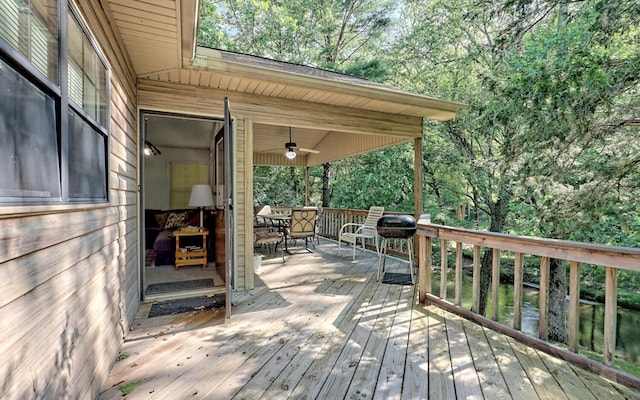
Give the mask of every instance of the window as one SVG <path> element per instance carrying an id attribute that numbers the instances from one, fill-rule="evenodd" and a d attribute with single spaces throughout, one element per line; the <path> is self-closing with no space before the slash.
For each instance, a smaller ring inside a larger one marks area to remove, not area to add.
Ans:
<path id="1" fill-rule="evenodd" d="M 172 162 L 170 165 L 170 209 L 176 209 L 187 208 L 193 184 L 205 184 L 209 183 L 208 177 L 209 175 L 209 164 L 186 163 Z"/>
<path id="2" fill-rule="evenodd" d="M 58 71 L 58 32 L 59 28 L 58 13 L 58 0 L 10 0 L 8 1 L 0 1 L 0 36 L 4 39 L 41 73 L 55 84 L 59 84 Z"/>
<path id="3" fill-rule="evenodd" d="M 104 136 L 91 125 L 72 111 L 69 114 L 69 198 L 77 200 L 106 199 L 106 165 L 104 157 L 106 144 Z"/>
<path id="4" fill-rule="evenodd" d="M 68 0 L 2 0 L 0 4 L 0 169 L 0 204 L 47 204 L 81 202 L 107 202 L 108 184 L 108 68 L 90 35 L 71 5 L 62 8 L 60 3 Z M 70 10 L 63 16 L 58 15 L 60 8 Z M 66 76 L 61 76 L 60 71 L 66 71 Z M 67 54 L 64 60 L 60 54 Z"/>
<path id="5" fill-rule="evenodd" d="M 23 198 L 42 199 L 60 199 L 60 183 L 56 113 L 55 99 L 45 93 L 22 76 L 7 64 L 0 59 L 0 92 L 4 98 L 0 105 L 0 171 L 0 198 L 15 200 Z M 5 101 L 6 97 L 12 101 Z"/>
<path id="6" fill-rule="evenodd" d="M 71 100 L 102 126 L 106 125 L 106 68 L 93 48 L 88 38 L 84 33 L 79 22 L 70 14 L 68 19 L 69 39 L 68 87 Z"/>

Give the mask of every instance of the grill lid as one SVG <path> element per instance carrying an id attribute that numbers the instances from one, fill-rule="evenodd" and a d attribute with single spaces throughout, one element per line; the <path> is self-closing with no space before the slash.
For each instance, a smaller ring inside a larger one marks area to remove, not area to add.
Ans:
<path id="1" fill-rule="evenodd" d="M 377 222 L 377 231 L 379 235 L 385 238 L 411 238 L 415 233 L 417 229 L 415 219 L 409 215 L 392 215 L 380 217 Z"/>

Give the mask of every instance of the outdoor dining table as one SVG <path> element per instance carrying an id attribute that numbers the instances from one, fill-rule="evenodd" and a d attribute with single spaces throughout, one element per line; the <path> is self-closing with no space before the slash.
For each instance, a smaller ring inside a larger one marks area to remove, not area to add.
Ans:
<path id="1" fill-rule="evenodd" d="M 289 254 L 286 228 L 288 223 L 291 219 L 291 215 L 282 213 L 272 213 L 270 214 L 262 215 L 261 217 L 267 220 L 269 220 L 275 225 L 277 224 L 278 229 L 283 235 L 285 250 Z"/>

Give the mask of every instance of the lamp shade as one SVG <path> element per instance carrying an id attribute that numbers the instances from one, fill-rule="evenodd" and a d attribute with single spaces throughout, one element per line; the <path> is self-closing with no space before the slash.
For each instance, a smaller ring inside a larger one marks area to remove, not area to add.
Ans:
<path id="1" fill-rule="evenodd" d="M 197 184 L 193 185 L 189 201 L 189 206 L 202 207 L 213 206 L 215 203 L 212 195 L 212 191 L 210 185 L 206 184 Z"/>

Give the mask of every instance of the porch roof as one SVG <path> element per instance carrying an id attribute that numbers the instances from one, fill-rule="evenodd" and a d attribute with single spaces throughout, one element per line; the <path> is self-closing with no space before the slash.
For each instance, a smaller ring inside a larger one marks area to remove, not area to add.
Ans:
<path id="1" fill-rule="evenodd" d="M 178 83 L 205 88 L 217 89 L 238 95 L 265 97 L 274 101 L 292 102 L 297 110 L 290 117 L 254 118 L 254 160 L 256 164 L 292 165 L 283 155 L 285 142 L 289 142 L 288 127 L 293 129 L 293 140 L 299 147 L 317 150 L 319 154 L 302 154 L 293 162 L 297 165 L 315 165 L 409 141 L 422 136 L 423 119 L 442 121 L 450 120 L 463 104 L 442 100 L 326 70 L 253 56 L 197 46 L 196 41 L 200 1 L 170 0 L 154 2 L 139 0 L 108 0 L 113 22 L 120 33 L 122 44 L 130 58 L 130 64 L 138 79 Z M 358 116 L 358 121 L 329 121 L 335 114 L 334 110 L 341 110 L 343 114 Z M 389 125 L 381 126 L 380 121 L 388 121 Z"/>

